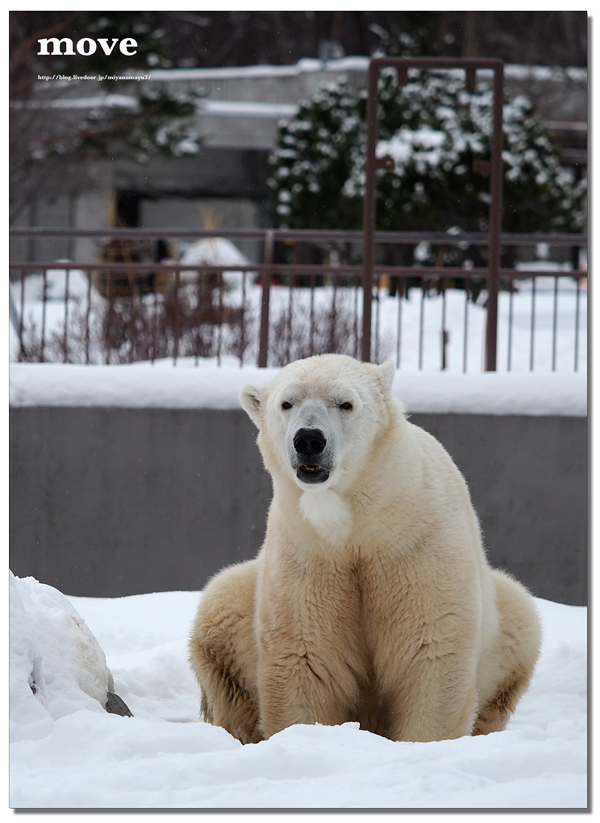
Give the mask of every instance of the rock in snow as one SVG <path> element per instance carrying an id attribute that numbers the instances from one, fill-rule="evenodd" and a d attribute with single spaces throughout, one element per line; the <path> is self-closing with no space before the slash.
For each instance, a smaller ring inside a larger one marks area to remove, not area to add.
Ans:
<path id="1" fill-rule="evenodd" d="M 38 739 L 52 732 L 55 720 L 80 709 L 111 712 L 121 714 L 131 714 L 121 699 L 114 694 L 114 682 L 103 651 L 84 621 L 65 596 L 52 587 L 38 582 L 33 578 L 16 578 L 10 571 L 10 722 L 11 740 Z"/>

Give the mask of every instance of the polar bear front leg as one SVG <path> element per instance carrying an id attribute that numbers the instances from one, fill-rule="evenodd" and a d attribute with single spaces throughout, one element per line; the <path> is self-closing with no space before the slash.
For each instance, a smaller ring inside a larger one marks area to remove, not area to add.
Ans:
<path id="1" fill-rule="evenodd" d="M 390 712 L 389 729 L 385 736 L 397 741 L 414 742 L 429 742 L 459 738 L 472 733 L 477 707 L 477 692 L 473 683 L 460 683 L 460 678 L 455 683 L 455 694 L 450 694 L 453 679 L 451 675 L 445 687 L 439 684 L 433 685 L 427 682 L 427 678 L 420 679 L 412 689 L 405 679 L 401 692 L 394 695 L 388 702 L 392 708 Z"/>
<path id="2" fill-rule="evenodd" d="M 359 698 L 359 685 L 362 666 L 358 645 L 348 628 L 351 623 L 342 605 L 333 599 L 325 582 L 313 601 L 300 597 L 297 591 L 275 598 L 265 598 L 258 612 L 257 633 L 259 654 L 258 679 L 260 729 L 264 736 L 268 737 L 294 724 L 310 724 L 337 725 L 350 720 Z"/>
<path id="3" fill-rule="evenodd" d="M 331 678 L 331 673 L 318 661 L 311 656 L 310 652 L 301 655 L 293 653 L 265 664 L 261 664 L 259 679 L 259 703 L 260 729 L 265 739 L 295 724 L 307 724 L 338 725 L 347 721 L 350 716 L 349 704 L 353 698 L 341 693 Z"/>
<path id="4" fill-rule="evenodd" d="M 460 626 L 453 623 L 440 632 L 448 639 L 434 639 L 423 635 L 394 653 L 393 643 L 383 643 L 377 648 L 374 660 L 377 684 L 388 713 L 388 721 L 384 735 L 392 740 L 410 742 L 426 742 L 454 739 L 471 734 L 477 710 L 478 700 L 476 676 L 477 658 L 475 643 L 459 642 Z"/>

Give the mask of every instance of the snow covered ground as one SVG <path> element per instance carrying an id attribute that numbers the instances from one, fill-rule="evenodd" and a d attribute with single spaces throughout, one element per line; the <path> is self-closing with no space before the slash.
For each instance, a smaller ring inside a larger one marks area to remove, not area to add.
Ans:
<path id="1" fill-rule="evenodd" d="M 198 719 L 199 691 L 187 663 L 187 635 L 201 593 L 167 592 L 112 599 L 71 597 L 68 604 L 52 588 L 16 578 L 13 633 L 20 661 L 11 661 L 11 737 L 10 804 L 12 808 L 185 809 L 581 809 L 587 806 L 586 609 L 536 599 L 544 628 L 543 652 L 530 689 L 522 700 L 506 731 L 488 736 L 422 744 L 393 742 L 363 731 L 351 723 L 338 727 L 294 726 L 259 744 L 243 746 L 224 731 Z M 90 695 L 89 681 L 107 683 L 104 659 L 89 639 L 90 630 L 96 638 L 114 678 L 115 691 L 130 707 L 133 718 L 108 714 Z M 78 657 L 86 678 L 73 665 L 72 639 L 77 630 L 88 653 Z M 33 695 L 28 680 L 28 660 L 36 667 L 36 682 L 45 684 Z M 65 620 L 79 625 L 65 633 Z M 70 661 L 60 676 L 59 661 Z M 21 637 L 27 636 L 26 652 Z"/>

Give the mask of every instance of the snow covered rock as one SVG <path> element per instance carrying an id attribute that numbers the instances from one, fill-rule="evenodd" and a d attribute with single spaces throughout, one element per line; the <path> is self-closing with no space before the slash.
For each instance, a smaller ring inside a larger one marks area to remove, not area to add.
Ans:
<path id="1" fill-rule="evenodd" d="M 113 677 L 106 664 L 105 654 L 84 621 L 65 596 L 57 590 L 30 577 L 22 579 L 15 577 L 10 571 L 10 726 L 11 740 L 39 739 L 51 733 L 55 720 L 79 710 L 105 711 L 131 715 L 124 703 L 114 692 Z"/>

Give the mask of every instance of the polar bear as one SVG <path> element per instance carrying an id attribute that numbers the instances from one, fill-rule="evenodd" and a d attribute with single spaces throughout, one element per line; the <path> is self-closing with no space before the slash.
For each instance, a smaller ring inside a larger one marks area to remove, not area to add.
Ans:
<path id="1" fill-rule="evenodd" d="M 241 404 L 258 429 L 258 444 L 274 487 L 263 547 L 255 559 L 225 569 L 208 583 L 199 606 L 190 638 L 190 661 L 202 691 L 201 711 L 206 721 L 221 726 L 243 743 L 263 740 L 293 724 L 339 724 L 357 720 L 362 728 L 397 741 L 432 741 L 502 730 L 530 681 L 540 651 L 541 629 L 533 598 L 517 581 L 488 565 L 466 483 L 449 455 L 435 438 L 408 421 L 401 405 L 391 394 L 395 364 L 373 365 L 340 355 L 320 355 L 291 363 L 266 385 L 245 385 L 240 394 Z"/>

